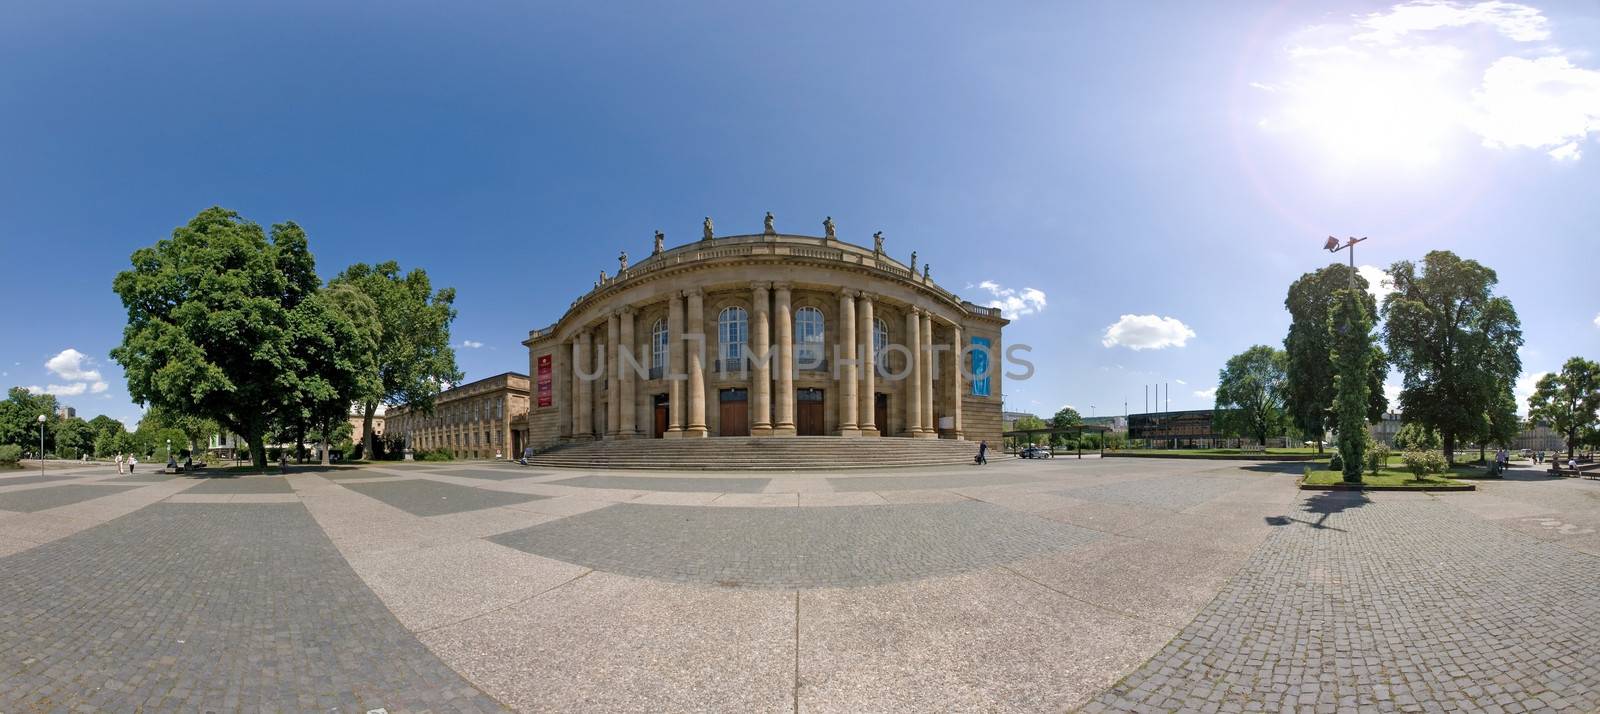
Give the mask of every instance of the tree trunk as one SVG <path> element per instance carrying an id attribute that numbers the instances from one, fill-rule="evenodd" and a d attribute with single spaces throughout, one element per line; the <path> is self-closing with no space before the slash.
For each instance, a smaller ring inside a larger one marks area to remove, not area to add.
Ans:
<path id="1" fill-rule="evenodd" d="M 1480 456 L 1479 463 L 1487 463 L 1486 456 L 1486 442 L 1480 442 Z"/>
<path id="2" fill-rule="evenodd" d="M 260 435 L 245 435 L 244 437 L 247 448 L 250 454 L 252 465 L 256 468 L 265 468 L 267 465 L 267 457 L 264 443 Z"/>
<path id="3" fill-rule="evenodd" d="M 362 457 L 368 460 L 374 459 L 374 446 L 373 423 L 377 402 L 368 402 L 363 404 L 363 450 Z"/>
<path id="4" fill-rule="evenodd" d="M 1454 459 L 1454 454 L 1456 442 L 1455 434 L 1446 432 L 1442 436 L 1442 446 L 1447 465 L 1452 468 L 1455 464 Z"/>

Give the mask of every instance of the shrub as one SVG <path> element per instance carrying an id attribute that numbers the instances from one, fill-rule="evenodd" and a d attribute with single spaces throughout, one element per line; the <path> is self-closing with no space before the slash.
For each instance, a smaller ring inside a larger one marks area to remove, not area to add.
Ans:
<path id="1" fill-rule="evenodd" d="M 453 452 L 447 448 L 440 448 L 433 450 L 420 452 L 413 457 L 423 461 L 449 461 L 454 459 Z"/>
<path id="2" fill-rule="evenodd" d="M 1329 469 L 1333 471 L 1343 471 L 1343 460 L 1342 455 L 1338 453 L 1334 453 L 1329 462 Z"/>
<path id="3" fill-rule="evenodd" d="M 1367 466 L 1368 471 L 1373 475 L 1377 475 L 1377 473 L 1387 466 L 1390 451 L 1386 444 L 1377 443 L 1371 446 L 1366 456 Z"/>
<path id="4" fill-rule="evenodd" d="M 1438 432 L 1428 429 L 1418 422 L 1407 422 L 1398 430 L 1393 439 L 1394 447 L 1405 450 L 1436 450 L 1442 448 L 1442 439 Z"/>
<path id="5" fill-rule="evenodd" d="M 1425 479 L 1428 475 L 1442 473 L 1446 470 L 1447 464 L 1443 456 L 1437 452 L 1429 451 L 1410 450 L 1404 453 L 1403 459 L 1406 469 L 1418 480 Z"/>
<path id="6" fill-rule="evenodd" d="M 0 465 L 14 465 L 20 461 L 22 450 L 20 446 L 16 445 L 0 445 Z"/>

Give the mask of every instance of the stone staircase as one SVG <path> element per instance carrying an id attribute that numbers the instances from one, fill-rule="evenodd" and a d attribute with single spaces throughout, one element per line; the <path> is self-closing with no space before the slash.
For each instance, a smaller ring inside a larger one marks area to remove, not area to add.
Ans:
<path id="1" fill-rule="evenodd" d="M 529 465 L 549 467 L 686 470 L 791 470 L 914 467 L 971 464 L 979 444 L 974 441 L 885 437 L 852 438 L 822 437 L 719 437 L 696 439 L 639 439 L 598 441 L 561 446 L 533 457 Z M 989 459 L 1010 458 L 990 449 Z"/>

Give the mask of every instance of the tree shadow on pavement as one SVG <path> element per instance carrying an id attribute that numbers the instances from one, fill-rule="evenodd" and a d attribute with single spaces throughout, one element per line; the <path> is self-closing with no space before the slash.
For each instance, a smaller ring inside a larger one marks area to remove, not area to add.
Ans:
<path id="1" fill-rule="evenodd" d="M 1364 493 L 1353 491 L 1328 491 L 1319 493 L 1306 499 L 1303 504 L 1302 512 L 1317 515 L 1314 520 L 1286 515 L 1269 517 L 1265 519 L 1268 525 L 1277 526 L 1286 526 L 1292 523 L 1299 523 L 1314 528 L 1344 532 L 1344 529 L 1325 524 L 1329 516 L 1351 509 L 1362 507 L 1372 502 Z"/>
<path id="2" fill-rule="evenodd" d="M 1252 464 L 1238 467 L 1240 470 L 1253 472 L 1295 475 L 1301 475 L 1306 465 L 1313 465 L 1314 468 L 1325 467 L 1325 462 L 1271 462 Z"/>

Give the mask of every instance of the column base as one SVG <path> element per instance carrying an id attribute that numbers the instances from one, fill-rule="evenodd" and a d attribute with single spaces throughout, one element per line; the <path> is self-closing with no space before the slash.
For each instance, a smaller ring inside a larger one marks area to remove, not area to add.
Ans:
<path id="1" fill-rule="evenodd" d="M 690 426 L 685 429 L 683 433 L 683 438 L 705 438 L 709 436 L 707 428 L 703 425 L 699 426 Z"/>
<path id="2" fill-rule="evenodd" d="M 792 424 L 778 424 L 773 426 L 773 436 L 797 436 L 797 428 Z"/>
<path id="3" fill-rule="evenodd" d="M 683 429 L 676 427 L 667 429 L 667 431 L 663 433 L 663 438 L 670 439 L 676 439 L 681 438 L 685 435 Z"/>
<path id="4" fill-rule="evenodd" d="M 863 434 L 859 428 L 851 426 L 841 427 L 837 435 L 841 437 L 847 437 L 854 438 L 859 437 Z"/>
<path id="5" fill-rule="evenodd" d="M 931 431 L 916 431 L 911 434 L 912 438 L 925 439 L 937 439 L 938 436 L 937 432 Z"/>
<path id="6" fill-rule="evenodd" d="M 864 437 L 877 437 L 881 436 L 881 433 L 874 424 L 860 427 L 860 434 Z"/>
<path id="7" fill-rule="evenodd" d="M 751 427 L 750 432 L 752 437 L 769 437 L 773 435 L 774 431 L 773 426 L 764 424 L 762 425 L 755 425 Z"/>

